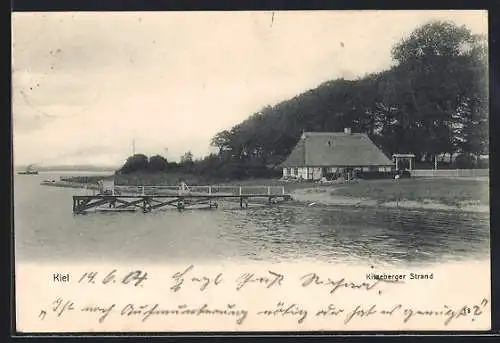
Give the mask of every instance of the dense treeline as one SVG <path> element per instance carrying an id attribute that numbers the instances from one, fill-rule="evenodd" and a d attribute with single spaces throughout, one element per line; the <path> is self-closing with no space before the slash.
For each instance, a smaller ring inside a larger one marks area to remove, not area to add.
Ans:
<path id="1" fill-rule="evenodd" d="M 351 127 L 353 132 L 365 132 L 389 156 L 394 153 L 415 153 L 418 161 L 431 162 L 437 154 L 442 158 L 454 156 L 459 167 L 476 167 L 479 163 L 479 155 L 488 154 L 488 94 L 487 43 L 485 37 L 472 34 L 465 26 L 458 26 L 451 22 L 433 21 L 422 26 L 393 46 L 391 51 L 394 64 L 391 69 L 354 80 L 339 79 L 327 82 L 316 88 L 273 106 L 267 106 L 232 128 L 218 133 L 212 140 L 212 145 L 219 148 L 219 152 L 197 161 L 188 158 L 171 167 L 195 174 L 211 177 L 241 178 L 248 177 L 263 177 L 277 174 L 275 167 L 287 157 L 304 131 L 331 132 L 342 131 L 344 127 Z M 147 157 L 137 164 L 147 169 Z M 129 172 L 125 164 L 121 171 Z"/>
<path id="2" fill-rule="evenodd" d="M 172 166 L 163 156 L 157 155 L 153 156 L 149 158 L 143 154 L 135 154 L 127 159 L 125 163 L 118 171 L 119 173 L 124 174 L 129 174 L 135 172 L 143 171 L 150 172 L 164 172 L 169 170 Z"/>
<path id="3" fill-rule="evenodd" d="M 460 155 L 474 163 L 480 155 L 488 153 L 488 97 L 487 42 L 485 37 L 474 35 L 465 27 L 459 27 L 452 23 L 436 21 L 423 25 L 393 47 L 392 56 L 395 63 L 391 69 L 352 81 L 341 79 L 325 83 L 316 88 L 274 106 L 268 106 L 233 128 L 219 133 L 214 137 L 212 144 L 220 148 L 220 154 L 226 158 L 230 155 L 243 159 L 251 157 L 259 159 L 266 165 L 274 165 L 282 161 L 290 153 L 303 131 L 342 131 L 344 127 L 351 127 L 354 132 L 366 132 L 389 156 L 393 153 L 413 153 L 417 155 L 417 160 L 432 161 L 435 155 L 445 156 Z"/>
<path id="4" fill-rule="evenodd" d="M 166 178 L 171 181 L 178 181 L 178 179 L 188 179 L 192 182 L 201 181 L 238 179 L 250 177 L 260 177 L 279 176 L 281 172 L 268 168 L 256 159 L 248 160 L 242 160 L 238 158 L 231 158 L 225 159 L 217 155 L 211 155 L 202 159 L 193 160 L 193 154 L 189 151 L 181 157 L 180 162 L 168 162 L 164 157 L 157 155 L 148 158 L 145 154 L 136 154 L 128 158 L 122 167 L 116 171 L 116 175 L 140 174 L 144 174 L 145 179 L 149 179 L 153 176 L 146 176 L 148 174 L 161 172 L 176 176 L 175 177 Z"/>

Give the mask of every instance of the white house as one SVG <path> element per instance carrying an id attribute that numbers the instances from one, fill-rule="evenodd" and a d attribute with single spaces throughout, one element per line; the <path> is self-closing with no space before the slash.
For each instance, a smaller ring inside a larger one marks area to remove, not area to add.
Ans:
<path id="1" fill-rule="evenodd" d="M 392 171 L 393 162 L 371 141 L 367 134 L 361 133 L 352 133 L 350 129 L 346 128 L 343 132 L 304 132 L 299 141 L 286 160 L 282 163 L 283 171 L 283 177 L 301 178 L 308 180 L 318 180 L 330 173 L 349 173 L 350 175 L 357 170 L 362 171 Z"/>

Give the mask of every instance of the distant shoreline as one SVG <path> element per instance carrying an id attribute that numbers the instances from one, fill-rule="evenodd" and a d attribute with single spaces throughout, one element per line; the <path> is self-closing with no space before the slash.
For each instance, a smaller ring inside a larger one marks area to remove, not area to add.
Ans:
<path id="1" fill-rule="evenodd" d="M 60 170 L 54 169 L 56 170 L 38 170 L 39 173 L 63 173 L 67 174 L 76 173 L 80 174 L 85 173 L 93 174 L 98 173 L 105 173 L 111 176 L 111 175 L 115 174 L 113 170 Z"/>
<path id="2" fill-rule="evenodd" d="M 33 166 L 32 168 L 40 172 L 108 172 L 113 173 L 119 168 L 115 167 L 111 167 L 91 166 L 85 166 Z M 27 166 L 15 166 L 14 169 L 15 172 L 24 171 L 29 167 Z"/>

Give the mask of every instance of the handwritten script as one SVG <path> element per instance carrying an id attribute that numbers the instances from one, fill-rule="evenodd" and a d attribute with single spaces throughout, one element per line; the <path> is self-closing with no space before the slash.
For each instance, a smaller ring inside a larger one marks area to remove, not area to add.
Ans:
<path id="1" fill-rule="evenodd" d="M 464 283 L 456 269 L 387 270 L 371 266 L 354 268 L 331 265 L 299 264 L 253 264 L 241 265 L 234 263 L 223 266 L 190 264 L 166 266 L 130 267 L 125 265 L 107 266 L 84 266 L 46 269 L 39 275 L 40 267 L 20 268 L 16 276 L 17 309 L 19 326 L 33 332 L 40 331 L 196 331 L 335 330 L 485 330 L 490 326 L 490 292 L 487 275 L 476 265 L 474 283 Z M 37 284 L 37 289 L 21 289 L 28 284 Z M 424 275 L 414 279 L 410 275 Z"/>
<path id="2" fill-rule="evenodd" d="M 445 304 L 442 308 L 432 309 L 427 309 L 406 307 L 402 304 L 397 304 L 389 308 L 380 308 L 375 304 L 368 306 L 356 305 L 351 308 L 343 308 L 331 303 L 320 309 L 307 309 L 296 303 L 290 304 L 280 302 L 271 308 L 253 312 L 253 315 L 267 318 L 286 317 L 294 318 L 301 325 L 310 314 L 313 318 L 324 317 L 332 317 L 341 318 L 343 324 L 348 324 L 353 320 L 366 318 L 372 316 L 382 316 L 397 317 L 404 323 L 421 316 L 432 317 L 442 320 L 445 326 L 454 320 L 461 318 L 468 318 L 472 321 L 483 314 L 482 309 L 488 304 L 488 300 L 483 299 L 480 304 L 464 305 L 453 309 Z M 201 304 L 186 304 L 172 305 L 156 303 L 144 304 L 131 303 L 121 304 L 114 303 L 110 304 L 77 305 L 74 301 L 57 298 L 49 307 L 49 312 L 58 317 L 75 311 L 88 313 L 94 317 L 98 323 L 102 323 L 110 316 L 129 317 L 144 322 L 154 317 L 171 317 L 210 316 L 233 320 L 240 326 L 248 317 L 251 311 L 236 304 L 217 305 Z M 41 310 L 39 319 L 43 320 L 47 314 L 47 310 Z"/>
<path id="3" fill-rule="evenodd" d="M 482 317 L 489 316 L 489 298 L 477 295 L 476 300 L 460 303 L 412 302 L 411 294 L 418 288 L 424 295 L 425 285 L 421 283 L 410 285 L 410 281 L 399 279 L 386 280 L 380 279 L 368 279 L 360 275 L 355 279 L 335 273 L 316 272 L 290 273 L 285 270 L 272 269 L 258 270 L 242 270 L 230 273 L 212 268 L 208 273 L 202 268 L 188 265 L 166 274 L 138 269 L 130 270 L 116 268 L 106 271 L 85 271 L 68 277 L 69 283 L 52 289 L 51 294 L 40 307 L 34 309 L 38 323 L 65 321 L 93 323 L 95 330 L 112 322 L 129 323 L 137 330 L 145 323 L 169 323 L 169 328 L 176 323 L 218 323 L 218 325 L 245 329 L 247 324 L 253 328 L 260 323 L 274 323 L 283 322 L 287 329 L 292 330 L 302 327 L 310 328 L 312 323 L 323 323 L 320 327 L 333 330 L 340 327 L 357 328 L 368 322 L 371 328 L 377 323 L 392 322 L 400 330 L 413 323 L 417 324 L 426 319 L 446 327 L 458 321 L 473 323 Z M 414 291 L 405 292 L 408 287 Z"/>

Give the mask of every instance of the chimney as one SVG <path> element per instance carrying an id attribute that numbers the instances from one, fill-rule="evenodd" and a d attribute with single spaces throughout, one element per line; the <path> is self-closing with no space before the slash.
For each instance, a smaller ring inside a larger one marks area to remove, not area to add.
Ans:
<path id="1" fill-rule="evenodd" d="M 344 129 L 344 133 L 347 134 L 351 134 L 351 128 L 349 127 L 345 128 Z"/>

